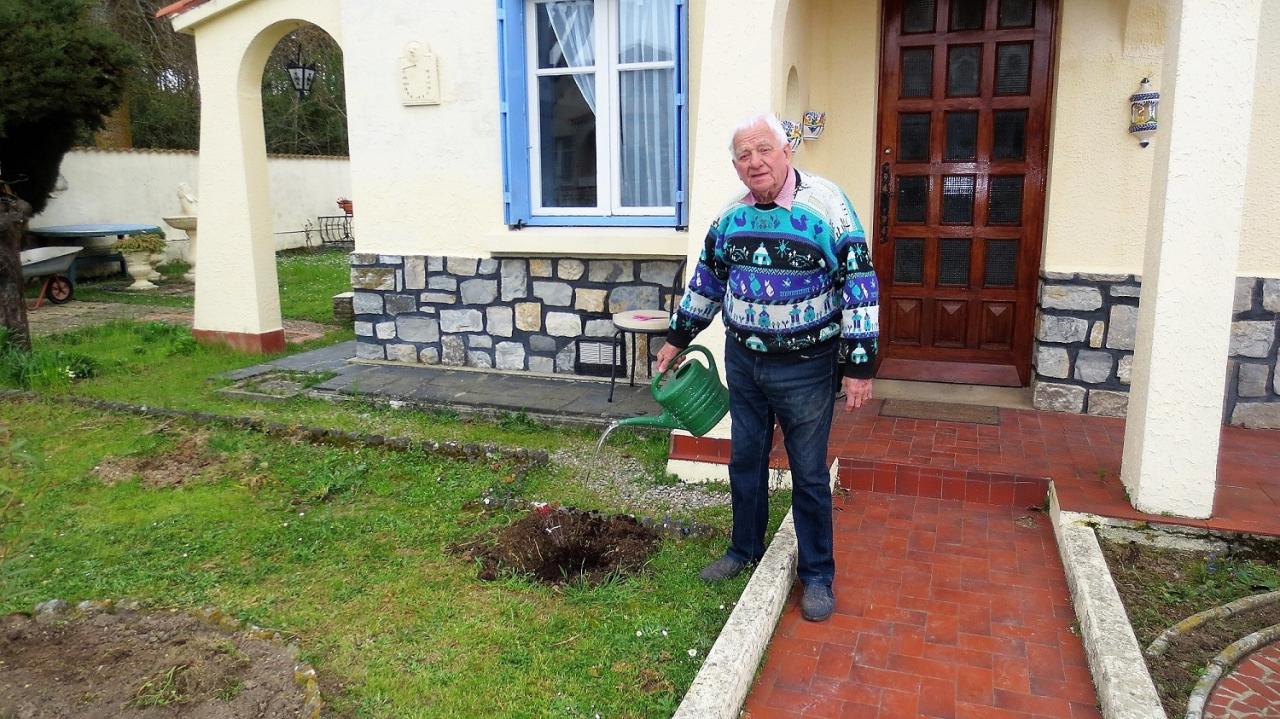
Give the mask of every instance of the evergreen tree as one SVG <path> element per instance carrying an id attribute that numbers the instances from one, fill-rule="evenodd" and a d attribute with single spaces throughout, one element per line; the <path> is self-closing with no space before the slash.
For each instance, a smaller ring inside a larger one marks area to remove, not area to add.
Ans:
<path id="1" fill-rule="evenodd" d="M 22 282 L 16 238 L 29 213 L 42 211 L 56 182 L 62 158 L 82 131 L 101 127 L 103 117 L 119 104 L 126 73 L 132 63 L 133 54 L 119 38 L 90 16 L 90 6 L 83 0 L 0 0 L 0 25 L 5 35 L 0 44 L 0 193 L 6 184 L 19 199 L 0 198 L 0 326 L 10 329 L 10 341 L 27 344 L 26 316 L 21 297 Z"/>

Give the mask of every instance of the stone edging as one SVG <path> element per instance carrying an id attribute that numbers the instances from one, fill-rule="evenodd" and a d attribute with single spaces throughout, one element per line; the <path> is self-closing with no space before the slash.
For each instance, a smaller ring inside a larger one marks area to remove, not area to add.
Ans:
<path id="1" fill-rule="evenodd" d="M 46 400 L 106 411 L 111 411 L 150 417 L 187 419 L 202 424 L 219 424 L 257 432 L 270 436 L 295 438 L 317 444 L 366 446 L 404 452 L 413 451 L 464 461 L 508 460 L 517 464 L 521 474 L 550 462 L 549 453 L 544 450 L 501 447 L 497 445 L 428 440 L 416 441 L 406 437 L 375 435 L 336 429 L 287 424 L 248 417 L 223 415 L 189 410 L 155 407 L 73 396 L 50 396 L 19 390 L 0 390 L 0 399 L 11 401 L 27 401 Z"/>
<path id="2" fill-rule="evenodd" d="M 1094 518 L 1089 515 L 1061 510 L 1052 481 L 1049 492 L 1051 518 L 1093 680 L 1105 719 L 1168 719 L 1107 566 L 1092 525 Z"/>
<path id="3" fill-rule="evenodd" d="M 285 647 L 292 645 L 296 648 L 296 643 L 286 643 L 282 632 L 263 628 L 231 617 L 217 609 L 207 608 L 187 613 L 209 626 L 234 633 L 241 632 L 252 638 L 268 642 L 276 646 Z M 295 663 L 294 679 L 303 692 L 303 710 L 300 716 L 304 719 L 319 719 L 323 707 L 315 669 L 308 662 Z M 106 599 L 102 600 L 87 600 L 79 602 L 74 609 L 82 613 L 115 613 L 119 610 L 137 612 L 142 610 L 142 605 L 137 600 L 125 599 L 118 601 Z M 73 608 L 66 602 L 58 598 L 35 604 L 31 615 L 38 620 L 69 614 Z"/>
<path id="4" fill-rule="evenodd" d="M 1146 650 L 1146 654 L 1153 657 L 1160 656 L 1167 648 L 1169 643 L 1176 637 L 1187 634 L 1207 622 L 1215 621 L 1251 611 L 1273 604 L 1280 603 L 1280 591 L 1271 592 L 1247 596 L 1229 603 L 1200 612 L 1186 618 L 1170 627 L 1154 640 Z"/>
<path id="5" fill-rule="evenodd" d="M 797 547 L 792 515 L 787 513 L 698 673 L 672 719 L 735 719 L 753 683 L 755 672 L 781 614 L 794 579 L 797 557 Z"/>
<path id="6" fill-rule="evenodd" d="M 1280 625 L 1274 625 L 1251 634 L 1229 645 L 1209 662 L 1205 672 L 1189 696 L 1186 719 L 1202 719 L 1210 695 L 1222 677 L 1245 657 L 1256 650 L 1280 639 Z"/>

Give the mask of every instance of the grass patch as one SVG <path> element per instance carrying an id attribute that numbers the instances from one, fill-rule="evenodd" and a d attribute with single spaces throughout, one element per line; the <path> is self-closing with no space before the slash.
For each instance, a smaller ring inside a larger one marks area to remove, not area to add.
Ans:
<path id="1" fill-rule="evenodd" d="M 184 676 L 188 667 L 184 665 L 175 665 L 143 683 L 139 688 L 131 704 L 136 708 L 162 707 L 180 703 L 184 700 Z"/>
<path id="2" fill-rule="evenodd" d="M 0 386 L 42 390 L 68 387 L 73 381 L 90 378 L 99 373 L 100 365 L 95 359 L 70 349 L 36 347 L 29 351 L 19 348 L 10 341 L 8 328 L 0 328 Z"/>
<path id="3" fill-rule="evenodd" d="M 282 314 L 285 318 L 325 323 L 333 323 L 333 295 L 351 290 L 349 257 L 346 251 L 326 248 L 314 250 L 289 251 L 277 255 L 277 268 Z"/>
<path id="4" fill-rule="evenodd" d="M 46 598 L 80 599 L 131 596 L 175 607 L 217 606 L 240 619 L 299 635 L 306 660 L 345 689 L 328 699 L 340 714 L 361 716 L 670 716 L 746 582 L 745 577 L 719 585 L 702 584 L 695 572 L 723 550 L 723 537 L 665 541 L 640 574 L 599 584 L 552 587 L 511 575 L 490 583 L 476 579 L 476 567 L 447 554 L 446 547 L 516 519 L 510 511 L 481 515 L 461 507 L 508 481 L 505 468 L 381 450 L 311 446 L 230 429 L 212 429 L 204 448 L 221 459 L 201 482 L 155 489 L 132 480 L 105 484 L 91 470 L 114 456 L 163 454 L 180 446 L 189 428 L 135 417 L 109 415 L 34 400 L 0 406 L 0 421 L 41 467 L 0 458 L 0 483 L 23 497 L 17 515 L 0 527 L 0 542 L 13 550 L 0 568 L 0 612 L 24 610 Z M 615 512 L 634 508 L 607 506 L 551 467 L 535 471 L 515 492 L 535 499 L 581 499 L 580 506 Z M 727 530 L 728 510 L 704 510 L 699 519 Z M 161 676 L 145 695 L 172 698 Z M 785 497 L 775 499 L 774 528 L 785 510 Z"/>
<path id="5" fill-rule="evenodd" d="M 286 319 L 304 320 L 327 324 L 333 324 L 332 295 L 350 290 L 350 269 L 347 251 L 326 248 L 314 250 L 292 250 L 277 253 L 277 270 L 282 316 Z M 77 300 L 183 308 L 193 308 L 193 296 L 188 292 L 179 294 L 161 291 L 136 292 L 127 290 L 132 280 L 117 277 L 84 281 L 77 285 L 75 296 Z M 175 261 L 156 268 L 164 278 L 157 283 L 161 288 L 192 288 L 181 276 L 190 268 L 185 262 Z"/>
<path id="6" fill-rule="evenodd" d="M 1105 540 L 1101 543 L 1112 575 L 1141 648 L 1145 648 L 1168 627 L 1194 614 L 1247 596 L 1280 589 L 1280 545 L 1246 542 L 1234 545 L 1225 553 L 1187 552 Z M 1169 717 L 1184 715 L 1189 695 L 1202 674 L 1208 661 L 1229 644 L 1250 633 L 1280 621 L 1280 605 L 1248 613 L 1222 621 L 1210 622 L 1174 641 L 1160 658 L 1146 657 L 1148 667 Z"/>

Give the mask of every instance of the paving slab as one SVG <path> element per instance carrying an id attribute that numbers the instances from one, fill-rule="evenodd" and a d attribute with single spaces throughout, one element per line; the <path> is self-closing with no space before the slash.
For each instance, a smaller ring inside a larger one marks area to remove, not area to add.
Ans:
<path id="1" fill-rule="evenodd" d="M 423 407 L 442 406 L 462 411 L 503 412 L 523 412 L 545 420 L 578 424 L 603 425 L 620 418 L 661 413 L 647 385 L 628 386 L 620 383 L 615 389 L 614 402 L 608 402 L 609 385 L 599 380 L 466 369 L 425 365 L 404 365 L 355 361 L 355 342 L 344 342 L 327 347 L 278 359 L 224 374 L 224 378 L 238 380 L 279 369 L 334 372 L 335 376 L 310 388 L 308 395 L 325 398 L 358 398 L 387 402 L 395 401 Z"/>

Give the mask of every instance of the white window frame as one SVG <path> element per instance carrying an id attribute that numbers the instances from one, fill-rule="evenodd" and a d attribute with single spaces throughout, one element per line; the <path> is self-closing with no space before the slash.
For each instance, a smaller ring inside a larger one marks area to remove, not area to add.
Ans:
<path id="1" fill-rule="evenodd" d="M 595 0 L 593 33 L 596 64 L 589 70 L 594 76 L 596 100 L 597 203 L 595 207 L 548 207 L 543 205 L 542 166 L 539 102 L 539 77 L 585 74 L 585 67 L 538 68 L 537 6 L 556 0 L 525 0 L 526 63 L 529 70 L 527 79 L 529 150 L 530 213 L 535 216 L 583 216 L 598 217 L 621 216 L 650 217 L 675 217 L 675 205 L 656 207 L 624 207 L 622 203 L 621 162 L 621 123 L 618 92 L 621 72 L 667 68 L 676 73 L 675 51 L 679 49 L 679 38 L 673 38 L 673 58 L 669 61 L 623 63 L 619 61 L 620 43 L 619 0 Z M 672 128 L 674 138 L 679 128 Z"/>

